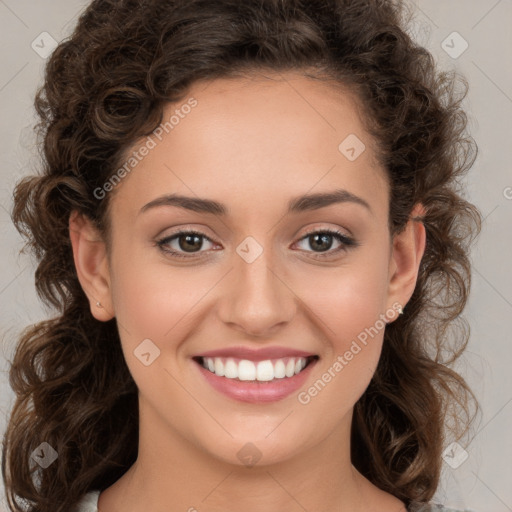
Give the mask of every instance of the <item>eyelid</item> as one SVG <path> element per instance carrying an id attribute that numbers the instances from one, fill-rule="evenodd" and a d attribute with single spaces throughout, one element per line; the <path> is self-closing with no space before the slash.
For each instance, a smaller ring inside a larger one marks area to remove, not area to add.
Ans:
<path id="1" fill-rule="evenodd" d="M 313 255 L 317 259 L 326 259 L 342 251 L 350 248 L 359 246 L 359 243 L 350 235 L 344 233 L 338 228 L 329 228 L 318 226 L 311 228 L 291 245 L 294 245 L 305 240 L 310 236 L 314 234 L 327 234 L 335 238 L 341 244 L 338 248 L 321 252 L 309 251 L 303 251 Z M 197 259 L 197 256 L 209 252 L 201 250 L 197 252 L 188 253 L 181 251 L 170 250 L 165 248 L 166 244 L 177 239 L 182 235 L 195 235 L 214 244 L 219 244 L 215 240 L 201 231 L 194 228 L 180 227 L 180 229 L 156 240 L 156 245 L 164 252 L 178 258 L 191 259 Z"/>
<path id="2" fill-rule="evenodd" d="M 192 259 L 196 257 L 195 255 L 200 254 L 207 251 L 200 251 L 196 253 L 188 253 L 180 251 L 176 251 L 173 249 L 166 249 L 165 245 L 177 239 L 183 235 L 196 235 L 209 242 L 215 244 L 216 242 L 210 237 L 204 233 L 196 229 L 192 228 L 180 228 L 179 230 L 164 236 L 156 239 L 155 245 L 159 247 L 162 251 L 178 258 L 187 258 Z"/>
<path id="3" fill-rule="evenodd" d="M 356 247 L 360 245 L 353 237 L 344 233 L 338 228 L 320 228 L 316 227 L 309 230 L 294 243 L 294 245 L 305 240 L 310 236 L 314 234 L 327 234 L 336 239 L 341 244 L 338 248 L 321 252 L 309 251 L 304 251 L 315 256 L 317 260 L 326 259 L 335 255 L 344 250 L 347 250 L 353 247 Z"/>
<path id="4" fill-rule="evenodd" d="M 331 227 L 315 226 L 309 229 L 303 234 L 299 240 L 302 240 L 307 237 L 313 234 L 320 233 L 324 233 L 337 234 L 344 238 L 352 240 L 353 238 L 352 234 L 342 232 L 341 228 L 335 227 Z"/>

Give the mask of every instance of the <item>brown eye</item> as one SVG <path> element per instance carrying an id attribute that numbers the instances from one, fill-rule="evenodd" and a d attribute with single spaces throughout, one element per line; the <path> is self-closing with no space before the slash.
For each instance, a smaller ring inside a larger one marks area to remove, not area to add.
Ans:
<path id="1" fill-rule="evenodd" d="M 187 253 L 191 255 L 201 253 L 206 251 L 201 251 L 206 240 L 209 243 L 213 244 L 212 240 L 203 233 L 196 231 L 181 231 L 157 241 L 157 244 L 161 250 L 173 256 L 187 258 Z"/>
<path id="2" fill-rule="evenodd" d="M 333 243 L 333 235 L 325 233 L 315 234 L 308 236 L 310 246 L 314 249 L 322 252 L 328 250 L 332 247 Z"/>
<path id="3" fill-rule="evenodd" d="M 358 245 L 356 241 L 341 232 L 334 230 L 324 229 L 326 230 L 318 230 L 307 233 L 298 243 L 305 243 L 313 250 L 309 251 L 305 248 L 306 252 L 311 252 L 316 253 L 322 257 L 325 252 L 327 256 Z M 333 246 L 335 240 L 339 245 L 334 250 L 330 250 Z"/>
<path id="4" fill-rule="evenodd" d="M 200 235 L 192 234 L 182 234 L 177 237 L 179 248 L 187 252 L 195 252 L 201 248 L 203 244 L 202 239 Z"/>

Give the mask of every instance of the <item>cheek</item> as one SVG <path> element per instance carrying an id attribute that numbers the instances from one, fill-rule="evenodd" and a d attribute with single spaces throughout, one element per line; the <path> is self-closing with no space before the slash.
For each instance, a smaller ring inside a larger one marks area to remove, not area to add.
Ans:
<path id="1" fill-rule="evenodd" d="M 112 281 L 112 295 L 117 323 L 127 364 L 136 380 L 141 371 L 140 361 L 135 357 L 139 346 L 145 340 L 152 340 L 148 345 L 149 349 L 154 344 L 158 349 L 153 348 L 156 354 L 160 350 L 155 367 L 163 364 L 167 354 L 171 354 L 175 352 L 184 333 L 193 329 L 194 317 L 194 307 L 201 303 L 201 299 L 207 290 L 205 284 L 197 279 L 197 273 L 190 269 L 172 269 L 164 265 L 151 264 L 143 259 L 134 258 L 130 261 L 117 261 Z"/>
<path id="2" fill-rule="evenodd" d="M 186 409 L 188 421 L 196 421 L 200 424 L 205 421 L 198 408 L 190 407 L 189 396 L 174 378 L 181 370 L 181 359 L 178 354 L 183 342 L 197 325 L 196 308 L 201 308 L 201 299 L 207 291 L 207 287 L 197 279 L 197 274 L 184 269 L 172 270 L 164 266 L 139 265 L 134 261 L 127 265 L 120 264 L 117 268 L 116 278 L 113 282 L 113 299 L 124 358 L 141 396 L 157 410 L 171 414 L 170 403 L 175 410 Z"/>
<path id="3" fill-rule="evenodd" d="M 322 372 L 329 372 L 316 389 L 311 391 L 313 395 L 322 389 L 324 382 L 329 389 L 316 404 L 340 403 L 353 405 L 365 390 L 377 366 L 381 351 L 386 321 L 392 319 L 395 313 L 391 311 L 386 311 L 387 297 L 387 261 L 370 261 L 362 259 L 357 264 L 349 265 L 335 272 L 327 272 L 323 275 L 316 273 L 315 277 L 304 281 L 298 295 L 304 298 L 304 302 L 319 329 L 316 333 L 322 340 L 322 346 L 325 355 L 322 365 Z"/>
<path id="4" fill-rule="evenodd" d="M 155 256 L 155 248 L 130 247 L 127 252 L 133 255 L 129 260 L 125 258 L 113 258 L 112 289 L 112 296 L 115 309 L 116 318 L 123 323 L 126 332 L 136 336 L 162 338 L 178 327 L 204 291 L 204 285 L 197 278 L 198 272 L 191 267 L 171 267 Z"/>
<path id="5" fill-rule="evenodd" d="M 363 330 L 373 325 L 385 311 L 387 300 L 387 266 L 381 262 L 374 262 L 373 265 L 359 264 L 340 269 L 335 272 L 315 273 L 309 280 L 304 281 L 298 294 L 304 302 L 322 321 L 326 335 L 334 340 L 334 345 L 344 344 L 348 338 L 354 338 Z"/>
<path id="6" fill-rule="evenodd" d="M 323 342 L 324 356 L 316 378 L 298 394 L 297 399 L 306 414 L 304 422 L 314 418 L 323 417 L 324 426 L 333 426 L 346 415 L 359 399 L 368 386 L 379 362 L 386 323 L 385 298 L 386 285 L 375 276 L 367 272 L 364 278 L 356 275 L 333 284 L 330 279 L 325 280 L 324 292 L 312 295 L 309 300 L 310 308 L 322 319 L 316 323 L 323 326 L 319 334 Z"/>

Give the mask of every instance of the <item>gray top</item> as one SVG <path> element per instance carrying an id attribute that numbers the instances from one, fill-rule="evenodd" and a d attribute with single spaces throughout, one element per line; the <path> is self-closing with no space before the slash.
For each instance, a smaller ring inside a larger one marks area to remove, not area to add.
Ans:
<path id="1" fill-rule="evenodd" d="M 96 491 L 91 491 L 84 495 L 84 496 L 76 505 L 72 512 L 98 512 L 98 508 L 97 508 L 100 490 L 94 490 Z"/>
<path id="2" fill-rule="evenodd" d="M 98 508 L 97 508 L 100 491 L 96 490 L 87 493 L 77 504 L 73 512 L 98 512 Z M 463 512 L 453 509 L 444 507 L 442 505 L 430 503 L 431 504 L 411 504 L 408 509 L 409 512 Z M 463 511 L 467 512 L 471 511 Z"/>

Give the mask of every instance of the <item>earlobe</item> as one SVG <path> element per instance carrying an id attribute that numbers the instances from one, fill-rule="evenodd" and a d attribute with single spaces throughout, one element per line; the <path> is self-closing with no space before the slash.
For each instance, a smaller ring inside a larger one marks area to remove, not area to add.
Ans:
<path id="1" fill-rule="evenodd" d="M 404 230 L 394 236 L 392 254 L 390 265 L 390 278 L 389 280 L 388 307 L 392 304 L 401 304 L 403 309 L 414 292 L 418 276 L 420 264 L 425 250 L 426 242 L 426 232 L 422 219 L 425 212 L 423 205 L 417 204 L 412 211 L 407 224 Z"/>
<path id="2" fill-rule="evenodd" d="M 99 321 L 108 321 L 114 317 L 111 295 L 110 278 L 106 246 L 98 231 L 87 217 L 74 211 L 70 214 L 69 225 L 69 234 L 72 246 L 74 262 L 80 284 L 89 300 L 92 315 Z"/>

